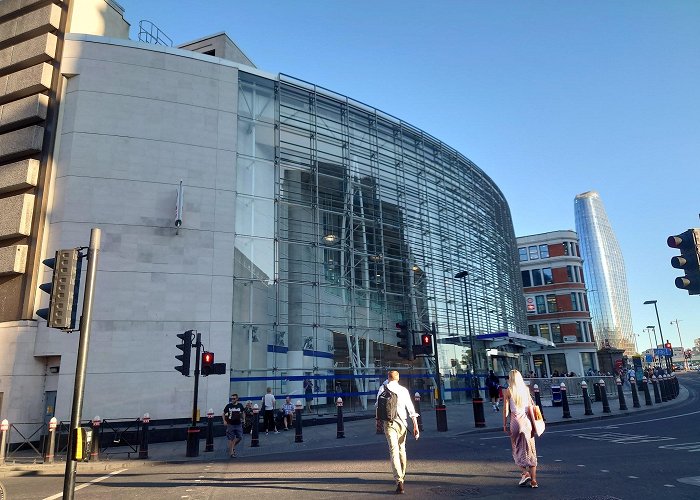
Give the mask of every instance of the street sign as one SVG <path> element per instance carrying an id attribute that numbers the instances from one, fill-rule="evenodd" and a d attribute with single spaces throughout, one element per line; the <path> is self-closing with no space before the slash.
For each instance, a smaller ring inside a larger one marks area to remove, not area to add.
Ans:
<path id="1" fill-rule="evenodd" d="M 651 354 L 646 354 L 645 357 L 645 362 L 650 363 L 654 362 L 653 361 L 654 356 L 650 355 Z"/>
<path id="2" fill-rule="evenodd" d="M 672 355 L 672 350 L 667 348 L 656 348 L 658 349 L 654 349 L 655 355 L 658 356 L 662 356 L 671 357 Z"/>

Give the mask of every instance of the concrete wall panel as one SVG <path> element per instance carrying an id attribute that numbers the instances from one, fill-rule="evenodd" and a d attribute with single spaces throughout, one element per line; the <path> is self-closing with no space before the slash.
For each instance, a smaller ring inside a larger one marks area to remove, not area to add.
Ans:
<path id="1" fill-rule="evenodd" d="M 39 161 L 32 159 L 28 159 L 0 166 L 0 193 L 9 192 L 29 188 L 37 185 L 39 168 Z"/>
<path id="2" fill-rule="evenodd" d="M 0 248 L 0 276 L 3 276 L 15 274 L 23 274 L 25 271 L 28 245 L 14 245 Z"/>
<path id="3" fill-rule="evenodd" d="M 5 198 L 0 198 L 0 240 L 5 239 L 26 236 L 30 234 L 34 200 L 34 194 L 22 194 Z"/>

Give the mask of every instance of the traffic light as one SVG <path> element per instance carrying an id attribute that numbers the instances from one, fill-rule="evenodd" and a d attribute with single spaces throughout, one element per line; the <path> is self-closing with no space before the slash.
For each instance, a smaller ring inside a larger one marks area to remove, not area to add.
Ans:
<path id="1" fill-rule="evenodd" d="M 212 369 L 214 362 L 214 353 L 210 352 L 204 351 L 201 356 L 201 372 L 202 376 L 207 376 L 212 373 Z"/>
<path id="2" fill-rule="evenodd" d="M 226 363 L 214 363 L 214 353 L 206 351 L 202 353 L 201 363 L 202 361 L 201 376 L 217 375 L 226 374 Z"/>
<path id="3" fill-rule="evenodd" d="M 686 290 L 691 295 L 695 295 L 700 294 L 700 229 L 689 229 L 678 235 L 668 237 L 667 241 L 668 247 L 679 249 L 681 253 L 680 256 L 675 256 L 671 258 L 671 263 L 672 267 L 684 270 L 685 276 L 676 278 L 675 285 L 677 288 Z"/>
<path id="4" fill-rule="evenodd" d="M 433 337 L 431 333 L 424 332 L 421 336 L 421 343 L 423 350 L 423 354 L 428 356 L 433 355 L 434 351 L 433 350 Z"/>
<path id="5" fill-rule="evenodd" d="M 64 330 L 75 330 L 77 306 L 79 296 L 80 276 L 82 258 L 78 249 L 63 249 L 56 252 L 55 257 L 44 260 L 43 264 L 53 270 L 51 282 L 44 283 L 39 286 L 41 290 L 49 294 L 49 307 L 37 310 L 36 314 L 47 321 L 47 326 Z"/>
<path id="6" fill-rule="evenodd" d="M 414 359 L 413 350 L 412 333 L 410 332 L 408 323 L 405 319 L 396 323 L 397 335 L 400 341 L 396 343 L 399 348 L 398 356 L 410 360 Z"/>
<path id="7" fill-rule="evenodd" d="M 178 338 L 182 339 L 182 343 L 176 345 L 177 348 L 182 351 L 182 354 L 176 355 L 175 358 L 181 362 L 181 366 L 176 366 L 175 369 L 185 376 L 189 377 L 190 373 L 191 350 L 194 332 L 193 330 L 189 330 L 183 333 L 177 334 Z"/>

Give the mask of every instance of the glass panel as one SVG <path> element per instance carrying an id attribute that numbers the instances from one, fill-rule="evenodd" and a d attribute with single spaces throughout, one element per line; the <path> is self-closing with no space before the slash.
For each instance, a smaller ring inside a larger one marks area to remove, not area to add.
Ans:
<path id="1" fill-rule="evenodd" d="M 565 354 L 549 354 L 548 357 L 550 369 L 553 377 L 563 376 L 568 373 L 566 363 Z"/>
<path id="2" fill-rule="evenodd" d="M 543 282 L 542 273 L 540 269 L 535 269 L 531 270 L 532 274 L 532 282 L 533 286 L 539 286 L 543 285 Z"/>
<path id="3" fill-rule="evenodd" d="M 562 341 L 561 337 L 560 324 L 558 323 L 552 323 L 550 324 L 552 336 L 552 341 L 555 343 L 561 343 Z"/>
<path id="4" fill-rule="evenodd" d="M 522 247 L 518 249 L 519 255 L 519 259 L 522 263 L 523 262 L 528 260 L 528 256 L 527 249 L 524 247 Z"/>
<path id="5" fill-rule="evenodd" d="M 548 245 L 544 244 L 543 245 L 539 245 L 539 255 L 541 259 L 545 259 L 549 257 Z"/>
<path id="6" fill-rule="evenodd" d="M 545 285 L 549 285 L 547 284 L 553 284 L 553 280 L 552 269 L 550 268 L 544 268 L 542 269 L 543 281 Z"/>
<path id="7" fill-rule="evenodd" d="M 523 287 L 528 287 L 532 286 L 531 282 L 530 273 L 528 270 L 522 270 L 521 273 L 523 283 Z"/>
<path id="8" fill-rule="evenodd" d="M 556 295 L 552 294 L 548 294 L 546 297 L 547 301 L 547 312 L 550 313 L 556 313 L 558 309 L 557 308 L 557 304 Z"/>
<path id="9" fill-rule="evenodd" d="M 542 295 L 537 295 L 536 297 L 537 313 L 540 314 L 546 314 L 545 297 Z"/>
<path id="10" fill-rule="evenodd" d="M 272 162 L 239 156 L 237 163 L 237 177 L 236 190 L 238 194 L 244 194 L 251 195 L 263 198 L 273 199 L 275 186 L 274 179 L 274 166 Z"/>
<path id="11" fill-rule="evenodd" d="M 545 323 L 546 324 L 540 324 L 539 327 L 539 333 L 541 337 L 547 339 L 545 340 L 550 340 L 550 329 L 549 325 Z"/>
<path id="12" fill-rule="evenodd" d="M 528 248 L 530 261 L 531 260 L 535 260 L 539 259 L 539 255 L 537 246 L 529 246 Z"/>

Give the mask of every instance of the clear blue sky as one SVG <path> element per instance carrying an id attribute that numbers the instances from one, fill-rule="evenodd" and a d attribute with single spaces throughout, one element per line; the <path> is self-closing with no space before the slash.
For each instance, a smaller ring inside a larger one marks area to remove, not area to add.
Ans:
<path id="1" fill-rule="evenodd" d="M 132 24 L 131 37 L 135 40 L 140 19 L 149 19 L 179 44 L 224 30 L 262 71 L 286 73 L 364 102 L 423 129 L 469 157 L 497 183 L 508 199 L 518 236 L 574 228 L 573 202 L 575 195 L 588 190 L 599 191 L 625 257 L 634 327 L 641 350 L 650 347 L 645 325 L 657 324 L 653 306 L 642 306 L 644 300 L 657 299 L 663 333 L 676 346 L 680 340 L 673 320 L 678 319 L 685 348 L 700 336 L 700 298 L 674 288 L 676 272 L 668 262 L 676 252 L 665 245 L 666 237 L 700 225 L 700 0 L 622 0 L 612 1 L 508 0 L 358 0 L 254 1 L 216 0 L 116 0 L 126 8 L 125 18 Z"/>

